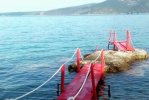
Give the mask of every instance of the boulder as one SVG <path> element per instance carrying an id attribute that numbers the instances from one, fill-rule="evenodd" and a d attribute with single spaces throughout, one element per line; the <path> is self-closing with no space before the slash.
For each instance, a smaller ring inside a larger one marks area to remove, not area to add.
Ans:
<path id="1" fill-rule="evenodd" d="M 104 51 L 105 63 L 105 73 L 109 73 L 118 72 L 125 71 L 129 69 L 131 64 L 135 61 L 139 60 L 143 60 L 149 58 L 149 56 L 148 54 L 145 50 L 141 49 L 136 49 L 133 51 L 125 51 L 127 52 L 121 51 L 106 50 Z M 82 67 L 85 64 L 93 61 L 100 55 L 101 51 L 97 51 L 95 52 L 90 54 L 86 54 L 83 61 L 80 62 Z M 70 69 L 72 68 L 76 70 L 76 64 L 72 64 L 71 67 L 68 68 Z M 100 57 L 99 57 L 96 62 L 99 62 L 100 64 Z"/>

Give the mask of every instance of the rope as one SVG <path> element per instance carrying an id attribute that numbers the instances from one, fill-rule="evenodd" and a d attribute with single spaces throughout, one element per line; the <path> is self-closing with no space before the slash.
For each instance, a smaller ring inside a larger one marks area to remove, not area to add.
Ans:
<path id="1" fill-rule="evenodd" d="M 130 41 L 132 45 L 133 48 L 135 48 L 134 44 L 133 43 L 132 38 L 130 36 Z"/>
<path id="2" fill-rule="evenodd" d="M 82 55 L 80 50 L 80 56 L 82 61 L 84 61 L 84 57 Z"/>
<path id="3" fill-rule="evenodd" d="M 29 95 L 39 89 L 51 80 L 61 69 L 63 65 L 68 63 L 68 62 L 72 60 L 75 55 L 77 51 L 77 49 L 72 56 L 71 57 L 71 58 L 66 61 L 54 74 L 44 82 L 42 84 L 31 91 L 26 93 L 21 96 L 17 97 L 14 99 L 9 99 L 12 100 L 18 100 L 28 95 Z"/>
<path id="4" fill-rule="evenodd" d="M 88 71 L 85 77 L 84 81 L 79 90 L 76 94 L 75 96 L 71 97 L 70 97 L 66 100 L 75 100 L 75 99 L 79 94 L 83 88 L 86 82 L 89 75 L 90 71 L 91 64 L 90 65 Z M 95 63 L 94 62 L 96 61 L 97 61 L 97 60 L 101 54 L 101 53 L 96 57 L 97 58 L 90 63 Z"/>
<path id="5" fill-rule="evenodd" d="M 96 60 L 100 57 L 101 53 L 96 57 L 96 59 L 91 62 L 94 63 L 96 61 L 98 61 Z M 102 50 L 101 49 L 101 51 L 102 51 Z"/>
<path id="6" fill-rule="evenodd" d="M 15 100 L 21 99 L 22 98 L 32 93 L 37 90 L 43 86 L 48 82 L 59 72 L 62 67 L 62 65 L 51 77 L 42 84 L 33 90 L 25 94 L 14 99 Z"/>
<path id="7" fill-rule="evenodd" d="M 69 59 L 63 64 L 66 64 L 72 60 L 76 53 L 78 48 L 77 48 L 73 55 L 72 55 L 70 59 Z"/>
<path id="8" fill-rule="evenodd" d="M 82 83 L 81 87 L 77 93 L 73 98 L 74 99 L 77 97 L 83 88 L 87 79 L 90 72 L 91 63 L 89 67 L 89 68 L 84 80 L 83 85 Z"/>

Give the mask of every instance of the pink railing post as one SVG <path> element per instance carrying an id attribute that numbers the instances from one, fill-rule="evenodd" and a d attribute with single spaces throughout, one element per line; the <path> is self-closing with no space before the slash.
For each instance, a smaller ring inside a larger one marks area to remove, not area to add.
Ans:
<path id="1" fill-rule="evenodd" d="M 113 35 L 114 35 L 113 42 L 113 46 L 114 44 L 113 50 L 115 50 L 116 38 L 116 33 L 115 31 Z"/>
<path id="2" fill-rule="evenodd" d="M 64 83 L 65 71 L 65 65 L 63 63 L 61 70 L 61 93 L 64 92 Z"/>
<path id="3" fill-rule="evenodd" d="M 130 34 L 128 30 L 126 32 L 126 49 L 129 50 L 130 46 Z"/>
<path id="4" fill-rule="evenodd" d="M 77 68 L 77 72 L 81 71 L 80 70 L 80 50 L 81 49 L 77 48 L 76 57 Z"/>
<path id="5" fill-rule="evenodd" d="M 101 54 L 101 81 L 104 81 L 104 68 L 105 64 L 104 57 L 104 51 L 102 49 Z"/>
<path id="6" fill-rule="evenodd" d="M 94 73 L 94 69 L 93 71 L 94 64 L 91 64 L 91 78 L 92 82 L 93 94 L 94 100 L 97 100 L 97 97 L 95 84 Z"/>

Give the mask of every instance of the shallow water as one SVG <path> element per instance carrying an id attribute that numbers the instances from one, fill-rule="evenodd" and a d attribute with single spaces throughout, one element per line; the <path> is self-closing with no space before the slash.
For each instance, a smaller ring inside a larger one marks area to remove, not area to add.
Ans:
<path id="1" fill-rule="evenodd" d="M 9 98 L 14 98 L 19 96 L 33 89 L 41 84 L 51 76 L 61 64 L 65 62 L 65 60 L 69 59 L 77 47 L 81 48 L 82 54 L 89 53 L 94 50 L 96 45 L 98 45 L 99 49 L 107 49 L 107 42 L 110 29 L 111 30 L 116 30 L 118 39 L 125 39 L 125 30 L 130 30 L 132 38 L 133 43 L 136 48 L 141 48 L 149 51 L 149 41 L 148 43 L 149 35 L 149 15 L 103 15 L 101 16 L 63 16 L 59 17 L 45 16 L 35 16 L 13 17 L 0 17 L 0 93 L 0 100 L 3 100 Z M 149 99 L 149 60 L 145 60 L 147 61 L 137 62 L 132 65 L 131 69 L 126 72 L 114 74 L 110 74 L 106 76 L 106 83 L 111 85 L 111 91 L 112 95 L 111 100 L 129 100 L 133 99 L 138 100 L 145 100 Z M 35 92 L 23 98 L 23 100 L 50 100 L 56 97 L 56 84 L 59 83 L 59 74 L 53 80 Z M 70 81 L 75 73 L 67 73 L 66 84 Z"/>

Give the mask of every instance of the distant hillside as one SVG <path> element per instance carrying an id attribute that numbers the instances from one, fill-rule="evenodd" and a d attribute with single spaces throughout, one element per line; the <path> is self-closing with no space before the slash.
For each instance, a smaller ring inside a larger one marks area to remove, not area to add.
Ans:
<path id="1" fill-rule="evenodd" d="M 124 14 L 122 13 L 126 14 L 141 13 L 149 13 L 149 0 L 107 0 L 101 3 L 88 4 L 79 6 L 63 8 L 59 9 L 52 10 L 46 11 L 30 12 L 22 12 L 10 13 L 6 13 L 0 14 L 1 15 L 89 15 L 106 14 Z"/>

